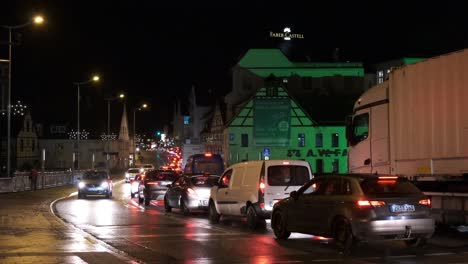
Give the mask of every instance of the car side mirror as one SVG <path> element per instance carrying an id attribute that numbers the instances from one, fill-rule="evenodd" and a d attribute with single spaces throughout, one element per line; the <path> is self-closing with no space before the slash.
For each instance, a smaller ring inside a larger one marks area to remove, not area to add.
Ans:
<path id="1" fill-rule="evenodd" d="M 296 201 L 298 199 L 299 195 L 297 192 L 298 191 L 293 191 L 290 193 L 290 197 L 294 199 Z"/>

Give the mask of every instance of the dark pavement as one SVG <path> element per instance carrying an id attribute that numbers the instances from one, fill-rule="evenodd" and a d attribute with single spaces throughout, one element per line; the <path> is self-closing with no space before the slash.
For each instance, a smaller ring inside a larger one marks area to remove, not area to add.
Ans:
<path id="1" fill-rule="evenodd" d="M 58 219 L 51 211 L 51 203 L 56 199 L 67 196 L 76 191 L 72 185 L 42 190 L 0 194 L 0 263 L 122 263 L 137 263 L 125 254 L 98 240 L 92 236 Z M 429 243 L 440 247 L 453 248 L 468 246 L 468 233 L 459 232 L 453 227 L 439 227 Z"/>

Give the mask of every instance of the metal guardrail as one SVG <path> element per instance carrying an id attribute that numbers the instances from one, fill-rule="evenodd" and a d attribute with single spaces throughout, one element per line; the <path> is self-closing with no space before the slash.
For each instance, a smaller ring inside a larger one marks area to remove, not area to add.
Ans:
<path id="1" fill-rule="evenodd" d="M 457 224 L 461 224 L 466 225 L 468 222 L 468 193 L 460 193 L 438 192 L 424 192 L 431 200 L 432 208 L 431 212 L 433 217 L 437 223 L 447 224 L 450 225 Z"/>
<path id="2" fill-rule="evenodd" d="M 78 178 L 80 178 L 82 174 L 82 171 L 53 171 L 49 172 L 38 172 L 38 176 L 37 180 L 36 189 L 42 189 L 60 186 L 69 185 L 73 185 L 77 183 Z M 15 172 L 14 177 L 8 178 L 0 178 L 0 193 L 5 192 L 10 192 L 27 191 L 32 189 L 32 183 L 29 177 L 29 172 Z"/>

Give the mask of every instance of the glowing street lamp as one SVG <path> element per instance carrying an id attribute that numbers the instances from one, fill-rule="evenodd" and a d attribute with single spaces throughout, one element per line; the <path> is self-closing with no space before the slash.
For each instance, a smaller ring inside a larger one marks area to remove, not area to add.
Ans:
<path id="1" fill-rule="evenodd" d="M 136 121 L 136 111 L 141 111 L 147 108 L 148 106 L 148 105 L 144 103 L 139 107 L 134 108 L 133 111 L 133 154 L 134 152 L 133 160 L 134 164 L 133 164 L 135 167 L 136 157 Z"/>
<path id="2" fill-rule="evenodd" d="M 79 152 L 80 132 L 80 85 L 83 85 L 88 84 L 94 82 L 98 82 L 100 79 L 101 78 L 97 75 L 93 75 L 92 78 L 86 81 L 80 82 L 75 82 L 72 84 L 76 85 L 77 89 L 77 140 L 76 147 L 78 154 Z M 77 165 L 77 169 L 80 169 L 79 162 L 80 158 L 79 155 L 76 155 Z"/>
<path id="3" fill-rule="evenodd" d="M 106 98 L 107 104 L 107 143 L 106 164 L 108 171 L 109 169 L 109 149 L 110 131 L 110 102 L 113 101 L 120 99 L 124 99 L 125 97 L 126 96 L 122 93 L 115 97 Z"/>
<path id="4" fill-rule="evenodd" d="M 8 29 L 9 38 L 8 43 L 9 48 L 8 57 L 8 85 L 7 90 L 8 88 L 7 95 L 7 173 L 8 177 L 10 176 L 11 166 L 11 135 L 11 83 L 12 61 L 12 48 L 13 44 L 12 35 L 12 31 L 18 29 L 25 27 L 32 24 L 41 24 L 44 22 L 44 18 L 41 16 L 36 16 L 30 21 L 26 23 L 12 26 L 6 25 L 2 25 L 1 27 Z"/>

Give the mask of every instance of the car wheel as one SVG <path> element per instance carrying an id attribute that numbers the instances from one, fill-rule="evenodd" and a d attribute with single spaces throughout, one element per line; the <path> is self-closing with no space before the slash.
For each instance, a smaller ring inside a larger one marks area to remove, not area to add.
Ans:
<path id="1" fill-rule="evenodd" d="M 180 204 L 180 209 L 183 214 L 183 215 L 187 216 L 191 214 L 189 213 L 191 213 L 189 208 L 187 208 L 183 199 L 181 199 Z"/>
<path id="2" fill-rule="evenodd" d="M 150 204 L 150 199 L 149 199 L 145 197 L 144 198 L 144 202 L 145 206 L 149 206 Z"/>
<path id="3" fill-rule="evenodd" d="M 335 220 L 333 227 L 333 239 L 336 246 L 339 251 L 344 254 L 348 254 L 350 251 L 353 245 L 353 237 L 351 227 L 348 221 L 344 218 L 339 218 Z"/>
<path id="4" fill-rule="evenodd" d="M 209 219 L 211 224 L 215 224 L 219 223 L 221 215 L 218 213 L 214 204 L 214 202 L 210 202 L 209 209 Z"/>
<path id="5" fill-rule="evenodd" d="M 170 207 L 170 204 L 169 206 L 168 201 L 166 197 L 164 197 L 164 207 L 166 212 L 170 212 L 172 211 L 172 207 Z"/>
<path id="6" fill-rule="evenodd" d="M 286 222 L 285 219 L 285 215 L 280 211 L 276 211 L 273 216 L 273 218 L 274 226 L 272 226 L 275 236 L 279 239 L 288 239 L 291 234 L 291 232 L 287 230 Z"/>
<path id="7" fill-rule="evenodd" d="M 141 204 L 142 204 L 144 200 L 143 196 L 142 198 L 140 194 L 138 194 L 138 203 Z"/>
<path id="8" fill-rule="evenodd" d="M 255 229 L 259 227 L 263 219 L 260 219 L 255 210 L 253 206 L 249 206 L 247 209 L 247 224 L 250 229 Z"/>
<path id="9" fill-rule="evenodd" d="M 427 239 L 422 237 L 417 237 L 419 238 L 415 238 L 408 240 L 406 240 L 404 241 L 407 247 L 411 248 L 415 248 L 424 246 L 427 242 Z"/>

